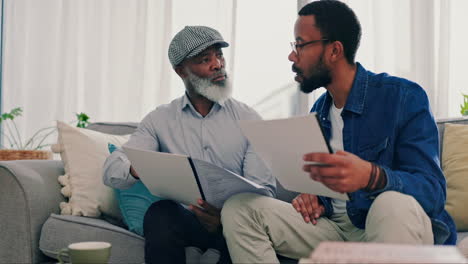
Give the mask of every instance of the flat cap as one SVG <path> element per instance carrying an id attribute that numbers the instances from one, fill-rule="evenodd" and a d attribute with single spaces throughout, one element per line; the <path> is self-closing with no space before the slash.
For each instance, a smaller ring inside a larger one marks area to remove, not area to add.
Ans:
<path id="1" fill-rule="evenodd" d="M 228 47 L 229 45 L 223 38 L 220 33 L 216 30 L 212 28 L 204 26 L 187 26 L 176 34 L 169 45 L 168 54 L 171 65 L 174 67 L 178 65 L 184 60 L 196 56 L 207 48 L 213 45 L 217 44 L 221 47 Z"/>

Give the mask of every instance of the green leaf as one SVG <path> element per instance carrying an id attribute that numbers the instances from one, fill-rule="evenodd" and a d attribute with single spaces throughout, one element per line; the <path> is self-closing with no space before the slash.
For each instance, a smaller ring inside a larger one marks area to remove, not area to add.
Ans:
<path id="1" fill-rule="evenodd" d="M 21 116 L 23 111 L 21 107 L 16 107 L 18 108 L 13 108 L 15 109 L 11 110 L 10 114 L 11 112 L 11 115 L 16 116 Z"/>
<path id="2" fill-rule="evenodd" d="M 77 127 L 81 128 L 85 128 L 91 122 L 87 121 L 89 120 L 89 116 L 86 114 L 82 112 L 80 114 L 76 113 L 77 121 L 78 119 L 77 126 Z"/>
<path id="3" fill-rule="evenodd" d="M 5 113 L 3 114 L 2 115 L 2 119 L 5 120 L 9 119 L 13 120 L 14 118 L 14 116 L 9 113 Z"/>
<path id="4" fill-rule="evenodd" d="M 468 95 L 462 94 L 464 97 L 464 102 L 461 106 L 460 104 L 460 113 L 464 116 L 468 116 Z"/>
<path id="5" fill-rule="evenodd" d="M 23 146 L 21 136 L 18 130 L 14 119 L 17 117 L 22 115 L 23 111 L 22 107 L 17 107 L 8 112 L 0 114 L 0 122 L 5 121 L 4 125 L 6 130 L 0 132 L 5 137 L 8 144 L 11 149 L 39 149 L 43 147 L 48 146 L 48 144 L 43 144 L 45 140 L 56 132 L 56 126 L 42 128 L 35 132 L 32 137 L 29 138 Z M 88 115 L 84 113 L 76 113 L 77 120 L 78 122 L 77 127 L 85 128 L 90 122 L 88 120 L 90 119 Z M 5 145 L 7 144 L 5 141 Z"/>
<path id="6" fill-rule="evenodd" d="M 0 118 L 0 122 L 8 120 L 8 119 L 13 120 L 15 117 L 20 116 L 22 115 L 22 111 L 23 111 L 21 107 L 18 107 L 13 109 L 9 112 L 3 113 Z"/>

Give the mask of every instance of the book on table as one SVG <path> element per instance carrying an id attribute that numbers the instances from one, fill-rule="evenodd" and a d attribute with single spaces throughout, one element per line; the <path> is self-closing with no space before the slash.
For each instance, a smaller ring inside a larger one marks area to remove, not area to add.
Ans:
<path id="1" fill-rule="evenodd" d="M 414 245 L 394 244 L 351 242 L 321 242 L 318 246 L 311 254 L 309 258 L 304 258 L 299 261 L 299 264 L 314 263 L 359 263 L 363 264 L 372 263 L 403 263 L 407 264 L 412 263 L 428 263 L 432 264 L 453 263 L 468 263 L 456 246 L 430 245 Z"/>
<path id="2" fill-rule="evenodd" d="M 269 195 L 269 190 L 264 187 L 237 174 L 208 162 L 192 158 L 188 156 L 175 154 L 151 151 L 127 147 L 124 146 L 123 149 L 141 180 L 153 195 L 172 200 L 188 205 L 192 204 L 197 205 L 197 199 L 201 198 L 217 208 L 221 208 L 226 200 L 237 193 L 250 192 L 262 195 Z"/>
<path id="3" fill-rule="evenodd" d="M 303 193 L 307 193 L 345 200 L 350 200 L 347 194 L 334 191 L 330 189 L 322 183 L 312 180 L 307 173 L 302 170 L 304 164 L 313 164 L 317 166 L 329 166 L 326 164 L 303 161 L 303 155 L 312 152 L 331 153 L 333 152 L 329 144 L 324 135 L 320 122 L 316 113 L 312 113 L 306 116 L 272 120 L 239 121 L 239 124 L 244 134 L 252 145 L 254 150 L 272 170 L 273 176 L 276 177 L 284 188 L 288 190 Z"/>

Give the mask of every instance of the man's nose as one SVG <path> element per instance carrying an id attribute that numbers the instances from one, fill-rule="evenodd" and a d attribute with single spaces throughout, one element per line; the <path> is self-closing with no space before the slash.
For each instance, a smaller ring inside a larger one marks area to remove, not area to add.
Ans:
<path id="1" fill-rule="evenodd" d="M 296 62 L 297 60 L 297 54 L 293 51 L 292 50 L 288 56 L 288 60 L 292 62 Z"/>
<path id="2" fill-rule="evenodd" d="M 214 59 L 214 60 L 212 64 L 212 70 L 213 70 L 217 71 L 224 67 L 224 61 L 221 59 L 218 58 Z"/>

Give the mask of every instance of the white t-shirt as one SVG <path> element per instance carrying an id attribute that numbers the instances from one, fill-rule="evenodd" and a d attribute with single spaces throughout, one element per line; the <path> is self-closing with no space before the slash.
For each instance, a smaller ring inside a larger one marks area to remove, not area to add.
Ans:
<path id="1" fill-rule="evenodd" d="M 330 145 L 333 151 L 335 152 L 339 150 L 344 150 L 343 141 L 343 131 L 344 123 L 342 118 L 341 113 L 343 109 L 339 109 L 332 103 L 329 113 L 329 119 L 331 123 L 331 132 Z M 334 210 L 334 214 L 341 214 L 346 213 L 346 201 L 339 199 L 332 199 L 332 203 Z"/>

